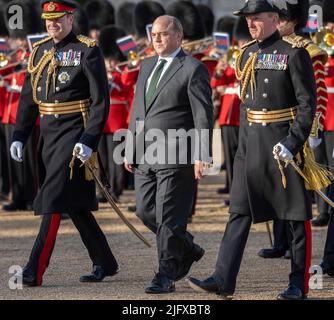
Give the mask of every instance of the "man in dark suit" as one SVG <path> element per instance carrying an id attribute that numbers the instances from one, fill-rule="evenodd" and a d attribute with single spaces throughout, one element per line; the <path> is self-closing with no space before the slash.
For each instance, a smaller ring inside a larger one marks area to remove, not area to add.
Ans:
<path id="1" fill-rule="evenodd" d="M 188 217 L 192 207 L 195 184 L 195 179 L 200 179 L 204 173 L 204 169 L 210 164 L 210 146 L 213 123 L 213 112 L 209 74 L 205 66 L 200 62 L 183 52 L 180 46 L 183 38 L 183 29 L 181 23 L 173 16 L 161 16 L 155 20 L 152 30 L 153 45 L 157 56 L 144 60 L 142 64 L 137 83 L 126 147 L 126 156 L 125 165 L 126 169 L 135 173 L 135 179 L 137 214 L 146 226 L 156 234 L 159 263 L 159 271 L 147 289 L 145 293 L 168 293 L 175 290 L 174 281 L 180 280 L 188 273 L 193 262 L 198 260 L 204 255 L 204 250 L 194 243 L 192 235 L 186 231 Z M 209 142 L 205 143 L 201 142 L 207 149 L 202 148 L 195 156 L 190 149 L 190 144 L 186 136 L 190 131 L 200 133 L 208 133 Z M 179 134 L 177 138 L 167 142 L 167 134 L 174 130 Z M 136 138 L 136 145 L 133 147 L 131 136 Z M 159 150 L 155 159 L 154 146 Z"/>

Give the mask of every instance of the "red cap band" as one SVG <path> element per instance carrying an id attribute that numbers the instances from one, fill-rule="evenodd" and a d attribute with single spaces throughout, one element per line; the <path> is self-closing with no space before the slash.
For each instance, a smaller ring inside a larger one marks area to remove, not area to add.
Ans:
<path id="1" fill-rule="evenodd" d="M 43 11 L 46 12 L 51 12 L 49 13 L 58 12 L 68 12 L 73 13 L 75 10 L 75 8 L 62 4 L 55 2 L 48 2 L 43 5 Z"/>

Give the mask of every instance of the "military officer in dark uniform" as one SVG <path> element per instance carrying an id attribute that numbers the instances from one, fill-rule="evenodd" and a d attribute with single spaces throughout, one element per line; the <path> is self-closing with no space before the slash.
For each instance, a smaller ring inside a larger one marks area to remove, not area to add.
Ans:
<path id="1" fill-rule="evenodd" d="M 316 107 L 316 85 L 310 57 L 305 49 L 296 47 L 280 38 L 277 28 L 278 18 L 278 10 L 271 2 L 264 0 L 249 0 L 242 9 L 234 14 L 246 17 L 253 41 L 244 47 L 236 63 L 237 76 L 241 82 L 241 113 L 238 150 L 234 161 L 234 173 L 231 194 L 230 216 L 220 248 L 215 271 L 208 279 L 202 281 L 189 277 L 191 287 L 198 290 L 218 293 L 227 298 L 234 294 L 239 269 L 252 222 L 257 223 L 275 219 L 287 220 L 293 237 L 292 244 L 292 261 L 288 289 L 278 295 L 278 299 L 304 299 L 308 293 L 309 271 L 311 252 L 310 220 L 312 216 L 311 204 L 303 180 L 290 164 L 280 172 L 276 158 L 281 161 L 291 160 L 296 157 L 304 159 L 303 147 L 310 133 Z M 286 189 L 283 185 L 283 175 L 286 180 Z"/>
<path id="2" fill-rule="evenodd" d="M 99 140 L 108 115 L 109 104 L 108 85 L 103 57 L 94 40 L 81 36 L 77 36 L 72 32 L 73 16 L 75 5 L 72 1 L 41 1 L 43 19 L 50 37 L 36 43 L 28 63 L 28 71 L 22 91 L 18 115 L 10 151 L 13 159 L 22 162 L 22 150 L 39 114 L 40 116 L 41 137 L 40 141 L 41 163 L 41 186 L 33 205 L 36 215 L 43 215 L 40 230 L 31 253 L 29 261 L 23 272 L 23 283 L 32 286 L 40 286 L 51 256 L 60 222 L 60 213 L 67 213 L 78 230 L 93 263 L 93 270 L 91 275 L 81 277 L 79 281 L 86 282 L 102 281 L 105 276 L 112 276 L 117 272 L 118 266 L 105 237 L 91 212 L 98 209 L 95 193 L 95 185 L 91 175 L 85 166 L 81 166 L 82 162 L 95 160 Z M 76 160 L 72 160 L 74 149 L 79 151 Z"/>
<path id="3" fill-rule="evenodd" d="M 323 165 L 328 166 L 328 160 L 326 160 L 326 150 L 324 129 L 326 124 L 327 104 L 328 99 L 327 94 L 327 90 L 325 78 L 325 67 L 328 57 L 327 52 L 318 46 L 309 39 L 302 36 L 302 32 L 307 23 L 310 4 L 308 0 L 299 0 L 294 4 L 286 3 L 283 7 L 280 13 L 280 20 L 279 29 L 281 36 L 295 46 L 304 47 L 308 52 L 312 60 L 314 73 L 316 81 L 317 93 L 317 109 L 309 139 L 309 144 L 314 149 L 315 159 Z M 270 248 L 261 249 L 258 255 L 264 258 L 278 258 L 282 256 L 289 258 L 291 257 L 289 228 L 286 222 L 277 220 L 273 222 L 274 240 L 274 246 Z M 322 217 L 328 222 L 326 218 L 330 211 L 330 206 L 319 196 L 315 194 L 318 206 L 320 216 L 312 220 L 312 225 L 321 223 Z M 330 193 L 334 191 L 329 187 L 324 191 L 330 199 L 332 197 Z"/>

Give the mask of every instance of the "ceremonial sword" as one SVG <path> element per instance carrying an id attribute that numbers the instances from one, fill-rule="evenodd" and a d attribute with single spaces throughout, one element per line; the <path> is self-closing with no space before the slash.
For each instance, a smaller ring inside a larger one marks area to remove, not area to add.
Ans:
<path id="1" fill-rule="evenodd" d="M 84 161 L 81 166 L 85 164 L 92 175 L 95 181 L 99 187 L 101 191 L 106 198 L 109 203 L 116 213 L 130 230 L 146 245 L 151 248 L 151 244 L 148 241 L 129 221 L 118 207 L 112 197 L 106 185 L 104 185 L 96 173 L 95 169 L 89 161 Z M 73 163 L 75 159 L 80 152 L 80 148 L 76 148 L 73 155 L 71 163 L 72 161 Z"/>
<path id="2" fill-rule="evenodd" d="M 304 174 L 297 164 L 296 164 L 294 160 L 284 160 L 286 167 L 289 163 L 301 177 L 309 184 L 309 180 L 308 179 Z M 334 202 L 328 197 L 320 190 L 314 189 L 315 192 L 328 204 L 333 208 L 334 208 Z M 281 147 L 278 146 L 274 151 L 276 155 L 280 170 L 282 170 L 282 169 L 279 163 L 279 159 L 278 155 L 281 150 Z"/>

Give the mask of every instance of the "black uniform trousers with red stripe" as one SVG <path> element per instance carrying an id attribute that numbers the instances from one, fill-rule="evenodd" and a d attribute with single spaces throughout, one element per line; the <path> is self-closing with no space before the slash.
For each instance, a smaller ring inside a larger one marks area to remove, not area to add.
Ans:
<path id="1" fill-rule="evenodd" d="M 118 265 L 111 251 L 106 238 L 91 212 L 81 212 L 79 213 L 69 213 L 70 218 L 79 232 L 82 240 L 88 251 L 90 257 L 94 265 L 98 265 L 103 267 L 107 274 L 114 274 L 118 267 Z M 56 214 L 45 214 L 42 219 L 39 233 L 35 241 L 28 263 L 24 269 L 24 276 L 27 276 L 36 280 L 37 285 L 41 285 L 44 272 L 48 266 L 52 254 L 56 239 L 57 234 L 61 219 L 60 214 L 54 213 Z"/>
<path id="2" fill-rule="evenodd" d="M 231 213 L 220 247 L 215 271 L 212 275 L 220 288 L 221 293 L 230 295 L 234 294 L 237 276 L 239 272 L 240 267 L 244 251 L 247 241 L 252 221 L 250 216 L 233 213 Z M 289 282 L 297 286 L 304 294 L 308 293 L 309 272 L 311 257 L 311 230 L 309 221 L 287 221 L 291 231 L 292 237 L 291 252 L 292 250 L 291 271 L 289 278 Z M 259 279 L 261 276 L 261 272 L 259 269 Z"/>

